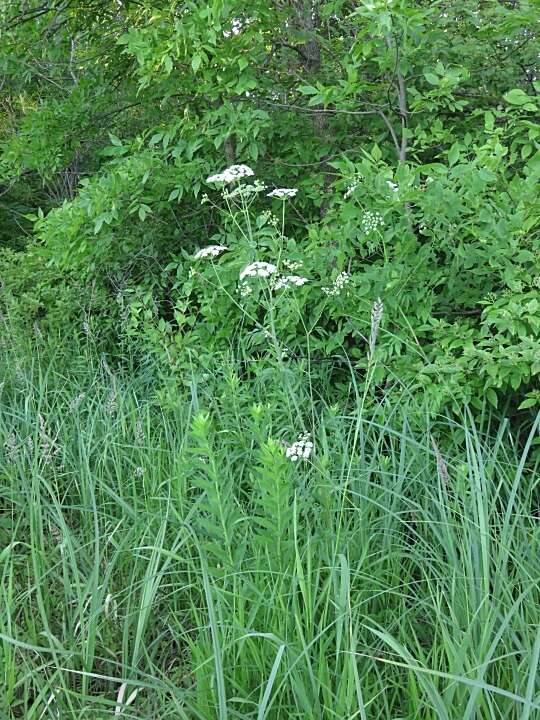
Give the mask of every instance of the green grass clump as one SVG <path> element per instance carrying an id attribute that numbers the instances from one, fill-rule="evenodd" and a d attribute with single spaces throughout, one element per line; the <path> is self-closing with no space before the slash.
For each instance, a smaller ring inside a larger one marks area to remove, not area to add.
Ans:
<path id="1" fill-rule="evenodd" d="M 105 363 L 84 359 L 63 373 L 58 362 L 16 360 L 4 350 L 0 404 L 0 717 L 30 720 L 99 718 L 270 719 L 531 720 L 540 717 L 540 526 L 538 522 L 538 465 L 531 456 L 539 423 L 524 437 L 512 432 L 504 420 L 481 431 L 471 419 L 427 418 L 417 405 L 386 399 L 368 412 L 354 392 L 342 405 L 324 403 L 301 376 L 277 367 L 257 381 L 241 380 L 230 367 L 219 376 L 188 381 L 190 396 L 147 374 L 118 375 Z M 309 432 L 315 449 L 308 459 L 291 462 L 284 447 Z"/>

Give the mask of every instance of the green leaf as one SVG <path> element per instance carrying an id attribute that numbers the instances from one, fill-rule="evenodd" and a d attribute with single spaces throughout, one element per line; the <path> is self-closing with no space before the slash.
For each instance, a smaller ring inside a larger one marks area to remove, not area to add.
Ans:
<path id="1" fill-rule="evenodd" d="M 170 56 L 166 54 L 163 58 L 163 63 L 165 70 L 167 74 L 170 74 L 173 68 L 173 62 Z"/>
<path id="2" fill-rule="evenodd" d="M 297 89 L 301 94 L 308 95 L 317 95 L 319 91 L 314 87 L 312 86 L 306 85 L 302 85 L 297 88 Z"/>
<path id="3" fill-rule="evenodd" d="M 504 95 L 504 98 L 509 104 L 519 106 L 523 105 L 527 103 L 531 102 L 532 98 L 528 95 L 521 89 L 512 89 Z"/>
<path id="4" fill-rule="evenodd" d="M 492 388 L 487 388 L 485 392 L 485 395 L 488 401 L 493 407 L 497 408 L 498 406 L 498 397 L 494 389 Z"/>
<path id="5" fill-rule="evenodd" d="M 193 70 L 194 73 L 198 73 L 197 72 L 200 67 L 202 61 L 202 57 L 198 54 L 194 54 L 191 60 L 191 66 Z"/>
<path id="6" fill-rule="evenodd" d="M 448 153 L 448 161 L 451 166 L 455 165 L 458 161 L 460 156 L 460 146 L 458 143 L 454 143 L 450 149 Z"/>
<path id="7" fill-rule="evenodd" d="M 145 221 L 146 215 L 151 214 L 152 214 L 152 210 L 149 206 L 145 204 L 141 204 L 139 207 L 138 211 L 138 215 L 141 221 Z"/>
<path id="8" fill-rule="evenodd" d="M 428 82 L 432 85 L 436 86 L 439 85 L 439 81 L 440 81 L 439 77 L 433 73 L 429 72 L 425 72 L 427 73 L 424 73 L 424 76 Z"/>
<path id="9" fill-rule="evenodd" d="M 380 148 L 378 144 L 374 143 L 370 153 L 372 158 L 377 161 L 381 159 L 382 157 L 382 153 Z"/>
<path id="10" fill-rule="evenodd" d="M 529 408 L 534 407 L 538 404 L 540 404 L 540 399 L 533 396 L 529 397 L 528 397 L 519 405 L 518 409 L 525 409 Z"/>

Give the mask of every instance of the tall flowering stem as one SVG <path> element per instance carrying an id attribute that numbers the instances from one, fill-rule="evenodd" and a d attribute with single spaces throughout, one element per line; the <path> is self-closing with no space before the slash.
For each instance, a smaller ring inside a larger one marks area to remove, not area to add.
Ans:
<path id="1" fill-rule="evenodd" d="M 379 328 L 382 318 L 384 310 L 384 306 L 382 300 L 378 297 L 373 304 L 371 314 L 371 325 L 368 352 L 368 362 L 370 365 L 373 361 Z"/>

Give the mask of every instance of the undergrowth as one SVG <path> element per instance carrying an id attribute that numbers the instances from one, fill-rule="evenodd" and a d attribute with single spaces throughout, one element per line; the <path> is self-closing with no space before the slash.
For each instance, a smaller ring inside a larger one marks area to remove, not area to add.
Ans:
<path id="1" fill-rule="evenodd" d="M 278 364 L 258 376 L 241 378 L 234 364 L 225 364 L 211 376 L 193 378 L 177 389 L 148 369 L 124 374 L 89 354 L 67 364 L 48 356 L 15 355 L 3 347 L 0 405 L 0 716 L 7 718 L 81 718 L 314 719 L 532 720 L 540 716 L 539 654 L 540 549 L 538 464 L 533 455 L 538 423 L 523 437 L 503 420 L 428 416 L 417 401 L 387 397 L 368 409 L 351 376 L 349 397 L 333 401 L 330 389 L 310 387 L 309 376 Z M 291 447 L 301 434 L 314 448 L 293 461 Z"/>

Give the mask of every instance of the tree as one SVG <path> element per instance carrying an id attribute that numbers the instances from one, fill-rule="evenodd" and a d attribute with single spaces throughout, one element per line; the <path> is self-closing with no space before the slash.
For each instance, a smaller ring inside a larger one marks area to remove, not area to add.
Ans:
<path id="1" fill-rule="evenodd" d="M 340 308 L 307 293 L 305 313 L 315 334 L 311 347 L 324 356 L 347 350 L 361 365 L 364 361 L 369 313 L 375 297 L 384 298 L 387 330 L 380 338 L 380 383 L 398 372 L 442 401 L 487 396 L 496 404 L 498 388 L 519 390 L 521 401 L 534 402 L 533 378 L 540 370 L 534 360 L 539 334 L 535 301 L 538 278 L 538 211 L 535 187 L 539 171 L 536 6 L 529 2 L 403 1 L 292 0 L 273 3 L 235 0 L 109 3 L 67 1 L 45 4 L 9 3 L 2 20 L 10 54 L 3 61 L 10 105 L 4 114 L 1 161 L 5 213 L 15 213 L 14 196 L 28 182 L 44 214 L 34 228 L 40 253 L 63 271 L 100 282 L 107 292 L 121 293 L 132 310 L 131 332 L 150 338 L 155 347 L 180 348 L 188 328 L 196 327 L 201 299 L 185 317 L 188 257 L 208 237 L 225 244 L 236 241 L 213 204 L 199 204 L 206 176 L 228 164 L 250 162 L 263 182 L 300 189 L 288 215 L 288 237 L 305 235 L 314 280 L 323 285 L 344 269 L 356 277 L 353 299 Z M 300 356 L 305 352 L 299 329 L 285 312 L 291 341 Z M 190 331 L 192 340 L 214 354 L 225 346 Z M 249 212 L 261 213 L 257 200 Z M 232 307 L 223 317 L 236 318 Z"/>

